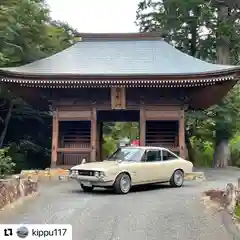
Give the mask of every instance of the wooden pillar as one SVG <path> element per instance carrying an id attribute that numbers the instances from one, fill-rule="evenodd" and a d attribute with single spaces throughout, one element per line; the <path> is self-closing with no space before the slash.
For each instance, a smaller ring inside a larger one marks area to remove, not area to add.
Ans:
<path id="1" fill-rule="evenodd" d="M 64 140 L 63 136 L 59 136 L 59 141 L 60 139 L 58 147 L 59 146 L 61 147 L 59 148 L 64 148 L 65 147 L 64 144 Z M 62 152 L 60 153 L 61 165 L 64 164 L 64 153 Z"/>
<path id="2" fill-rule="evenodd" d="M 145 109 L 143 105 L 141 105 L 140 110 L 140 121 L 139 125 L 140 131 L 140 146 L 145 146 L 146 136 L 146 122 Z"/>
<path id="3" fill-rule="evenodd" d="M 97 125 L 96 112 L 96 108 L 94 107 L 92 108 L 91 125 L 91 147 L 90 160 L 91 162 L 96 161 L 96 157 L 97 143 Z"/>
<path id="4" fill-rule="evenodd" d="M 179 154 L 181 158 L 185 159 L 185 123 L 184 114 L 184 110 L 183 107 L 180 111 L 179 126 Z"/>
<path id="5" fill-rule="evenodd" d="M 51 168 L 52 168 L 56 167 L 57 163 L 57 153 L 59 133 L 59 126 L 58 113 L 58 109 L 56 108 L 53 112 L 52 129 L 52 145 L 51 162 Z"/>
<path id="6" fill-rule="evenodd" d="M 104 157 L 103 154 L 104 151 L 103 150 L 104 145 L 103 130 L 103 122 L 101 122 L 100 127 L 100 153 L 99 151 L 100 157 L 100 161 L 101 161 L 105 160 L 102 158 Z"/>
<path id="7" fill-rule="evenodd" d="M 102 135 L 101 137 L 102 133 L 101 130 L 102 126 L 102 122 L 98 121 L 97 122 L 97 131 L 96 136 L 97 142 L 96 146 L 97 144 L 96 153 L 96 159 L 97 161 L 101 161 L 101 150 L 102 146 L 101 139 Z"/>

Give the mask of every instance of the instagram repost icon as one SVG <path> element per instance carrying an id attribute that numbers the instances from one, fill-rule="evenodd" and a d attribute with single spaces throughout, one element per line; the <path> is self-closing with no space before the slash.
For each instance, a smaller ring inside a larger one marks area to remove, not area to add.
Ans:
<path id="1" fill-rule="evenodd" d="M 29 235 L 29 231 L 26 227 L 22 226 L 23 227 L 18 228 L 16 232 L 17 236 L 22 239 L 27 237 Z"/>

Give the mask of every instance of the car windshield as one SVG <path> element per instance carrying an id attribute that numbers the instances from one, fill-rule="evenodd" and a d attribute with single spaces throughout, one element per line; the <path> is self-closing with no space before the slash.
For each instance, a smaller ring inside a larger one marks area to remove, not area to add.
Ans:
<path id="1" fill-rule="evenodd" d="M 141 161 L 141 159 L 144 153 L 144 150 L 139 148 L 120 148 L 107 159 L 109 161 L 114 161 L 118 160 L 123 161 Z"/>

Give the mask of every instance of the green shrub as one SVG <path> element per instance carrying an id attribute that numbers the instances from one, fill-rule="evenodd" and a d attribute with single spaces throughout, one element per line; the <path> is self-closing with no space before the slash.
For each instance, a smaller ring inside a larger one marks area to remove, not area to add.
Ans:
<path id="1" fill-rule="evenodd" d="M 14 169 L 15 173 L 18 173 L 22 171 L 20 170 L 27 169 L 28 169 L 27 165 L 26 158 L 27 153 L 23 151 L 20 151 L 19 146 L 14 142 L 9 145 L 9 149 L 8 154 L 11 158 L 15 164 Z"/>
<path id="2" fill-rule="evenodd" d="M 211 167 L 213 162 L 213 158 L 214 152 L 213 143 L 199 139 L 197 139 L 193 137 L 191 140 L 193 149 L 194 149 L 195 154 L 195 158 L 196 162 L 195 165 L 201 167 Z"/>
<path id="3" fill-rule="evenodd" d="M 12 159 L 15 164 L 15 165 L 14 169 L 15 173 L 20 173 L 22 169 L 23 170 L 30 169 L 44 169 L 50 166 L 50 152 L 48 149 L 44 149 L 35 145 L 31 142 L 25 140 L 21 140 L 19 143 L 13 142 L 9 144 L 9 149 L 8 154 Z"/>
<path id="4" fill-rule="evenodd" d="M 191 140 L 192 146 L 194 150 L 195 154 L 196 164 L 198 166 L 207 167 L 211 167 L 212 165 L 214 153 L 214 146 L 212 142 L 206 141 L 192 137 Z M 231 158 L 232 165 L 240 167 L 240 135 L 237 134 L 230 142 L 230 146 Z"/>
<path id="5" fill-rule="evenodd" d="M 6 148 L 3 148 L 5 149 L 0 149 L 0 178 L 3 178 L 10 174 L 12 174 L 14 171 L 15 163 L 13 162 L 11 157 L 9 156 L 8 155 L 8 150 L 10 149 Z"/>

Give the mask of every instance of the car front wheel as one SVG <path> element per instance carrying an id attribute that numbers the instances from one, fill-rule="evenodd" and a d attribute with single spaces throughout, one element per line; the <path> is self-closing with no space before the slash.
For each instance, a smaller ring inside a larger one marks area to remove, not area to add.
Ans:
<path id="1" fill-rule="evenodd" d="M 183 185 L 184 181 L 184 172 L 182 170 L 178 169 L 179 170 L 175 170 L 170 180 L 170 185 L 173 187 L 181 187 Z"/>
<path id="2" fill-rule="evenodd" d="M 94 187 L 91 187 L 85 186 L 82 184 L 81 183 L 81 188 L 82 188 L 84 192 L 92 192 Z"/>
<path id="3" fill-rule="evenodd" d="M 131 185 L 131 179 L 129 175 L 125 173 L 122 173 L 118 175 L 115 181 L 114 186 L 114 191 L 119 194 L 126 194 L 130 191 Z"/>

